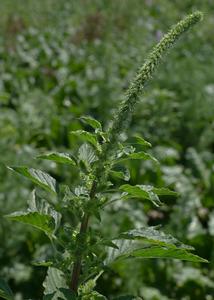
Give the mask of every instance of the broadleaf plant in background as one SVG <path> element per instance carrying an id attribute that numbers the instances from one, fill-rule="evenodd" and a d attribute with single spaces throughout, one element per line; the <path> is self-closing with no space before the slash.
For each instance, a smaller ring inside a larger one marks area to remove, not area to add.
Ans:
<path id="1" fill-rule="evenodd" d="M 95 290 L 96 282 L 108 268 L 114 268 L 114 261 L 130 258 L 165 258 L 185 260 L 199 263 L 207 261 L 192 253 L 193 248 L 182 243 L 170 235 L 166 234 L 156 227 L 143 227 L 124 232 L 113 238 L 106 237 L 93 228 L 93 220 L 97 220 L 102 227 L 102 211 L 112 198 L 112 194 L 125 201 L 134 198 L 142 201 L 149 200 L 156 206 L 163 205 L 158 196 L 175 197 L 176 193 L 167 188 L 142 184 L 134 186 L 128 183 L 122 185 L 118 187 L 114 180 L 110 180 L 113 176 L 129 182 L 129 171 L 124 170 L 124 163 L 128 160 L 150 159 L 154 164 L 158 161 L 149 153 L 143 151 L 137 152 L 134 146 L 127 145 L 121 137 L 128 125 L 133 112 L 145 85 L 152 76 L 168 49 L 172 47 L 179 37 L 202 19 L 202 14 L 198 11 L 186 17 L 170 30 L 154 48 L 130 85 L 107 131 L 103 131 L 102 125 L 96 120 L 89 116 L 82 117 L 81 121 L 94 131 L 77 130 L 71 132 L 72 138 L 78 138 L 84 142 L 81 146 L 76 156 L 65 153 L 55 153 L 42 154 L 37 158 L 67 165 L 71 168 L 77 168 L 81 181 L 81 185 L 74 188 L 57 183 L 53 177 L 43 171 L 23 166 L 9 168 L 28 179 L 44 191 L 34 192 L 30 201 L 28 210 L 24 212 L 16 212 L 6 216 L 10 219 L 30 225 L 44 232 L 50 240 L 51 254 L 43 261 L 37 262 L 38 265 L 49 266 L 44 284 L 44 299 L 108 299 Z M 13 299 L 13 295 L 6 283 L 2 282 L 0 288 L 1 297 L 5 299 Z M 141 147 L 151 147 L 151 144 L 137 135 L 136 140 Z M 139 299 L 134 296 L 127 295 L 114 299 Z"/>

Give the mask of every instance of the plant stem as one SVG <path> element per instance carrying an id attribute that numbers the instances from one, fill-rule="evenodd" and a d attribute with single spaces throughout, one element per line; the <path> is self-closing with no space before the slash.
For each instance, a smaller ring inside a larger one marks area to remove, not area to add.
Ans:
<path id="1" fill-rule="evenodd" d="M 77 253 L 76 256 L 76 261 L 75 261 L 73 269 L 71 278 L 70 289 L 75 293 L 77 293 L 79 281 L 79 278 L 81 270 L 82 257 L 82 253 Z M 83 216 L 80 228 L 79 235 L 80 236 L 82 236 L 87 232 L 89 219 L 90 216 L 89 213 L 85 213 Z M 94 199 L 96 192 L 97 182 L 95 179 L 92 184 L 92 185 L 89 196 L 90 197 L 90 201 Z"/>
<path id="2" fill-rule="evenodd" d="M 169 31 L 153 49 L 145 62 L 130 85 L 122 102 L 117 112 L 114 117 L 112 125 L 109 131 L 109 141 L 105 144 L 102 145 L 102 152 L 98 160 L 102 162 L 95 170 L 94 174 L 96 179 L 93 181 L 89 197 L 91 202 L 94 198 L 96 193 L 97 181 L 107 172 L 103 166 L 108 161 L 108 157 L 111 156 L 111 151 L 114 150 L 118 137 L 122 131 L 126 129 L 129 120 L 138 101 L 144 87 L 147 82 L 152 76 L 164 55 L 174 44 L 179 37 L 196 23 L 202 19 L 202 12 L 196 12 L 189 15 L 178 23 Z M 73 292 L 77 294 L 82 261 L 82 252 L 77 245 L 76 260 L 74 264 L 70 287 Z M 88 228 L 89 217 L 90 217 L 89 213 L 85 213 L 82 220 L 79 233 L 80 240 L 76 242 L 85 244 L 85 240 L 84 236 Z"/>

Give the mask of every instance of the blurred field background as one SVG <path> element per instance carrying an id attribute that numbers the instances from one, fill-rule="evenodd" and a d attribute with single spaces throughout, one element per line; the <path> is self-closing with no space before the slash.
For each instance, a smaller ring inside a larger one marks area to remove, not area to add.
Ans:
<path id="1" fill-rule="evenodd" d="M 132 184 L 150 183 L 159 186 L 169 186 L 179 192 L 180 196 L 176 199 L 168 199 L 165 206 L 157 210 L 148 204 L 135 201 L 109 207 L 108 212 L 103 214 L 103 230 L 107 235 L 139 226 L 163 224 L 164 230 L 196 248 L 196 253 L 209 260 L 210 264 L 202 264 L 163 260 L 135 260 L 117 263 L 114 270 L 108 272 L 98 281 L 98 290 L 109 297 L 124 293 L 143 295 L 145 300 L 170 300 L 174 299 L 191 300 L 214 300 L 214 132 L 214 0 L 208 0 L 129 0 L 59 0 L 0 0 L 0 176 L 0 276 L 8 280 L 18 299 L 41 299 L 42 289 L 41 285 L 45 275 L 45 268 L 33 266 L 32 261 L 46 251 L 47 238 L 41 233 L 16 223 L 7 222 L 2 216 L 15 210 L 25 208 L 32 188 L 28 182 L 10 173 L 5 166 L 21 164 L 39 167 L 48 171 L 61 182 L 65 181 L 71 185 L 75 184 L 78 176 L 67 167 L 58 166 L 32 159 L 45 150 L 69 150 L 75 152 L 78 145 L 77 141 L 69 138 L 68 132 L 82 127 L 78 118 L 83 114 L 93 116 L 107 126 L 113 112 L 129 82 L 153 45 L 159 40 L 169 27 L 191 11 L 202 10 L 205 14 L 203 22 L 182 38 L 159 69 L 158 73 L 146 89 L 128 132 L 129 136 L 139 133 L 153 144 L 152 153 L 162 162 L 158 168 L 148 161 L 131 164 Z"/>

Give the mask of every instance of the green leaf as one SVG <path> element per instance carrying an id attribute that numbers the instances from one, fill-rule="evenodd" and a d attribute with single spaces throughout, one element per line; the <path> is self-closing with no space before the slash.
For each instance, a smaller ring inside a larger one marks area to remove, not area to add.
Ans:
<path id="1" fill-rule="evenodd" d="M 9 215 L 7 215 L 5 216 L 11 220 L 17 221 L 22 223 L 30 225 L 36 228 L 41 230 L 50 237 L 52 236 L 55 229 L 55 224 L 54 219 L 52 216 L 39 213 L 40 212 L 16 212 Z"/>
<path id="2" fill-rule="evenodd" d="M 64 273 L 58 269 L 51 267 L 49 267 L 48 270 L 47 275 L 44 282 L 43 283 L 43 287 L 45 288 L 44 293 L 45 296 L 54 295 L 50 299 L 54 300 L 58 300 L 60 298 L 66 300 L 71 299 L 75 299 L 71 292 L 69 293 L 67 284 L 66 283 L 66 279 Z M 70 294 L 70 298 L 68 297 L 68 293 Z"/>
<path id="3" fill-rule="evenodd" d="M 152 147 L 151 143 L 150 143 L 141 137 L 137 135 L 136 134 L 135 138 L 138 144 L 143 145 L 141 146 Z"/>
<path id="4" fill-rule="evenodd" d="M 127 193 L 128 193 L 129 196 L 137 198 L 150 200 L 154 205 L 158 207 L 158 206 L 162 205 L 162 203 L 159 198 L 158 195 L 166 195 L 175 196 L 179 195 L 177 193 L 166 188 L 156 188 L 152 186 L 148 185 L 140 185 L 132 186 L 128 184 L 127 184 L 120 186 L 120 189 Z"/>
<path id="5" fill-rule="evenodd" d="M 188 250 L 194 250 L 194 248 L 188 245 L 186 245 L 182 243 L 172 236 L 172 235 L 164 233 L 163 231 L 157 230 L 157 227 L 143 227 L 139 229 L 134 229 L 120 234 L 118 238 L 131 239 L 133 240 L 138 239 L 142 241 L 148 242 L 149 244 L 153 244 L 161 246 L 166 246 L 172 248 L 180 248 Z"/>
<path id="6" fill-rule="evenodd" d="M 193 262 L 202 262 L 207 263 L 208 261 L 202 258 L 183 249 L 171 249 L 160 247 L 151 247 L 153 248 L 144 249 L 140 249 L 133 252 L 133 256 L 137 257 L 152 258 L 163 258 L 167 259 L 168 258 L 172 259 L 176 259 L 188 261 Z"/>
<path id="7" fill-rule="evenodd" d="M 176 196 L 180 195 L 178 193 L 167 188 L 158 188 L 152 187 L 152 191 L 156 194 L 159 195 L 172 196 Z"/>
<path id="8" fill-rule="evenodd" d="M 112 170 L 110 171 L 110 175 L 111 175 L 115 178 L 117 178 L 127 181 L 131 180 L 130 179 L 130 173 L 128 169 L 123 170 L 125 171 L 118 171 Z"/>
<path id="9" fill-rule="evenodd" d="M 162 203 L 159 199 L 157 195 L 152 191 L 153 187 L 144 185 L 140 185 L 132 186 L 128 184 L 127 184 L 120 186 L 120 189 L 127 193 L 130 196 L 135 198 L 144 199 L 150 200 L 154 205 L 158 207 L 162 205 Z M 126 199 L 126 196 L 125 197 Z"/>
<path id="10" fill-rule="evenodd" d="M 15 167 L 10 167 L 8 168 L 23 176 L 27 178 L 33 182 L 33 183 L 38 185 L 46 190 L 55 194 L 57 193 L 57 189 L 56 180 L 53 178 L 48 174 L 40 170 L 37 170 L 35 169 L 22 166 L 17 167 L 13 166 Z"/>
<path id="11" fill-rule="evenodd" d="M 142 258 L 166 258 L 184 260 L 194 262 L 207 262 L 206 260 L 200 257 L 189 252 L 188 250 L 180 248 L 155 246 L 153 245 L 149 246 L 144 243 L 140 241 L 131 240 L 127 240 L 121 239 L 123 240 L 118 240 L 114 241 L 118 248 L 118 249 L 109 248 L 108 255 L 105 262 L 108 265 L 112 263 L 116 260 L 121 259 L 137 257 Z"/>
<path id="12" fill-rule="evenodd" d="M 61 214 L 54 209 L 46 200 L 38 198 L 36 194 L 35 190 L 33 190 L 30 198 L 28 201 L 28 212 L 37 212 L 41 214 L 42 215 L 49 215 L 54 219 L 55 223 L 55 227 L 54 234 L 58 228 L 59 228 L 61 220 Z"/>
<path id="13" fill-rule="evenodd" d="M 140 152 L 132 153 L 127 156 L 128 157 L 123 159 L 133 159 L 137 160 L 140 159 L 147 160 L 151 160 L 155 162 L 155 163 L 159 163 L 157 159 L 148 153 L 142 151 Z"/>
<path id="14" fill-rule="evenodd" d="M 52 153 L 45 154 L 37 156 L 38 159 L 43 159 L 53 161 L 57 163 L 65 164 L 76 165 L 76 164 L 73 158 L 71 158 L 69 154 L 65 153 L 52 152 Z"/>
<path id="15" fill-rule="evenodd" d="M 104 262 L 105 265 L 109 265 L 113 263 L 115 260 L 128 257 L 132 255 L 130 254 L 135 250 L 141 247 L 143 248 L 143 244 L 141 245 L 135 241 L 131 240 L 123 239 L 116 239 L 118 240 L 114 240 L 114 244 L 118 247 L 116 248 L 108 248 L 107 256 Z"/>
<path id="16" fill-rule="evenodd" d="M 8 300 L 13 300 L 14 298 L 13 293 L 8 284 L 2 279 L 0 279 L 0 298 L 2 298 Z"/>
<path id="17" fill-rule="evenodd" d="M 96 147 L 96 149 L 100 151 L 101 149 L 101 147 L 97 140 L 97 139 L 96 135 L 86 131 L 82 130 L 79 130 L 75 131 L 71 131 L 70 134 L 74 136 L 80 137 L 83 141 L 91 143 L 92 145 Z"/>
<path id="18" fill-rule="evenodd" d="M 102 126 L 100 122 L 93 118 L 89 116 L 84 116 L 80 118 L 83 122 L 91 126 L 92 128 L 102 130 Z"/>
<path id="19" fill-rule="evenodd" d="M 79 157 L 78 155 L 79 160 L 83 161 L 83 163 L 84 163 L 88 166 L 89 166 L 98 159 L 93 148 L 89 145 L 90 144 L 85 143 L 79 148 Z"/>

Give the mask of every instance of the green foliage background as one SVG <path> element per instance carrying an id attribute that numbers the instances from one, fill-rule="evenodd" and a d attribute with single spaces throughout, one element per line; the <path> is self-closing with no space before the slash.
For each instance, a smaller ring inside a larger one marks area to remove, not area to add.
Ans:
<path id="1" fill-rule="evenodd" d="M 150 162 L 134 163 L 131 168 L 132 184 L 153 184 L 157 186 L 169 186 L 180 193 L 178 199 L 168 198 L 165 206 L 157 210 L 148 204 L 133 201 L 129 203 L 124 202 L 111 205 L 102 216 L 104 233 L 108 236 L 139 226 L 163 224 L 164 229 L 181 240 L 195 247 L 197 254 L 211 261 L 208 265 L 162 260 L 134 260 L 116 264 L 114 271 L 105 273 L 98 281 L 98 290 L 109 297 L 127 293 L 141 295 L 147 300 L 184 299 L 204 299 L 211 300 L 214 296 L 214 200 L 214 163 L 213 159 L 214 141 L 213 131 L 214 127 L 214 79 L 213 0 L 184 0 L 162 0 L 158 1 L 148 0 L 114 0 L 102 1 L 94 0 L 62 1 L 50 0 L 25 1 L 1 0 L 0 5 L 1 16 L 0 25 L 0 176 L 0 275 L 8 280 L 18 299 L 29 298 L 41 298 L 43 281 L 45 276 L 45 268 L 32 266 L 32 262 L 36 257 L 41 257 L 46 250 L 47 239 L 43 234 L 25 226 L 7 221 L 1 216 L 21 208 L 25 208 L 32 189 L 28 182 L 10 173 L 5 166 L 21 164 L 44 168 L 60 182 L 66 182 L 72 185 L 78 183 L 78 174 L 67 167 L 31 159 L 46 150 L 69 150 L 74 153 L 78 146 L 78 141 L 68 136 L 69 131 L 84 128 L 78 117 L 82 115 L 91 115 L 107 126 L 123 92 L 150 49 L 170 26 L 189 12 L 199 9 L 205 12 L 204 21 L 178 43 L 146 90 L 135 114 L 129 129 L 129 135 L 140 134 L 153 144 L 152 152 L 162 163 L 155 168 Z"/>

